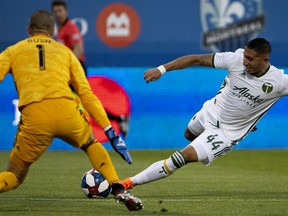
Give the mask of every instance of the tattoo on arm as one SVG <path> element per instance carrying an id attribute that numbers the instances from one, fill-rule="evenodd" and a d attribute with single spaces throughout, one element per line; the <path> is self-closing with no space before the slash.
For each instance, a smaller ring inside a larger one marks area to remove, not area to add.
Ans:
<path id="1" fill-rule="evenodd" d="M 212 58 L 213 54 L 205 54 L 200 56 L 202 57 L 200 58 L 201 62 L 200 64 L 203 66 L 213 66 Z"/>

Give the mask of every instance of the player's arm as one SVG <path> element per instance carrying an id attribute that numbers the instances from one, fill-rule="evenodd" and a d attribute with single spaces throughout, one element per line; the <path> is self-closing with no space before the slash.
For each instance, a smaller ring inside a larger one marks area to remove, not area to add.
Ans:
<path id="1" fill-rule="evenodd" d="M 9 52 L 7 48 L 6 50 L 1 53 L 0 54 L 0 83 L 8 73 L 10 70 L 11 63 L 9 62 L 11 62 L 9 56 Z"/>
<path id="2" fill-rule="evenodd" d="M 65 33 L 67 34 L 67 39 L 72 46 L 72 51 L 77 58 L 78 59 L 80 59 L 81 56 L 84 52 L 84 46 L 83 39 L 80 32 L 79 28 L 75 25 L 77 24 L 72 24 L 68 27 L 70 27 L 69 32 Z"/>
<path id="3" fill-rule="evenodd" d="M 89 114 L 94 121 L 103 129 L 113 148 L 127 163 L 132 164 L 132 158 L 126 147 L 125 143 L 120 136 L 116 134 L 114 129 L 111 124 L 110 120 L 108 119 L 107 114 L 101 102 L 98 97 L 94 95 L 86 78 L 82 67 L 79 61 L 77 60 L 75 55 L 71 54 L 72 61 L 71 66 L 71 82 L 85 109 Z"/>
<path id="4" fill-rule="evenodd" d="M 151 80 L 152 81 L 158 80 L 165 72 L 187 68 L 193 66 L 204 66 L 213 67 L 213 60 L 214 54 L 203 54 L 201 55 L 191 54 L 189 55 L 183 56 L 165 64 L 160 66 L 159 67 L 147 70 L 144 74 L 144 78 L 148 84 Z"/>
<path id="5" fill-rule="evenodd" d="M 81 41 L 78 42 L 73 45 L 73 50 L 72 50 L 75 56 L 76 56 L 79 60 L 84 51 L 83 42 Z"/>

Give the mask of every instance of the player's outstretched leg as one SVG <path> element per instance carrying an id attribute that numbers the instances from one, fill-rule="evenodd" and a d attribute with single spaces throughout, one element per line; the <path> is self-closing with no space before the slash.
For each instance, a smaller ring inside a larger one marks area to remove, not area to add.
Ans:
<path id="1" fill-rule="evenodd" d="M 125 190 L 122 184 L 113 184 L 112 187 L 112 192 L 111 192 L 114 196 L 114 198 L 116 202 L 124 205 L 131 211 L 136 211 L 140 210 L 144 208 L 143 204 L 141 200 Z"/>
<path id="2" fill-rule="evenodd" d="M 137 185 L 139 185 L 147 183 L 167 177 L 174 173 L 176 170 L 180 168 L 186 164 L 184 157 L 180 151 L 175 151 L 168 159 L 159 161 L 152 164 L 147 168 L 141 172 L 132 177 L 129 177 L 125 179 L 120 181 L 120 182 L 124 187 L 127 190 L 132 188 Z"/>

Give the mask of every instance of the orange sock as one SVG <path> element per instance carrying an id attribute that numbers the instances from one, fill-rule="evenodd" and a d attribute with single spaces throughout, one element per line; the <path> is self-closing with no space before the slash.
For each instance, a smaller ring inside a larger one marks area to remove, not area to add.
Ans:
<path id="1" fill-rule="evenodd" d="M 87 154 L 93 167 L 103 175 L 109 183 L 111 185 L 114 183 L 119 183 L 120 181 L 113 164 L 111 160 L 110 156 L 106 149 L 104 148 L 100 142 L 96 141 L 87 148 L 86 151 Z"/>
<path id="2" fill-rule="evenodd" d="M 17 188 L 20 184 L 19 180 L 17 178 L 14 174 L 14 173 L 7 171 L 0 173 L 0 193 L 3 192 L 4 192 Z"/>

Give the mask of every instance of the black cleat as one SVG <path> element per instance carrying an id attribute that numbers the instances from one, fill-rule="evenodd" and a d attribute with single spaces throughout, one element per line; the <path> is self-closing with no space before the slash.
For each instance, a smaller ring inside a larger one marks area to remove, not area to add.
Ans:
<path id="1" fill-rule="evenodd" d="M 144 208 L 142 201 L 138 198 L 129 193 L 129 192 L 125 190 L 122 192 L 118 193 L 115 195 L 114 196 L 115 201 L 118 203 L 123 204 L 131 211 L 136 211 L 140 210 Z"/>

